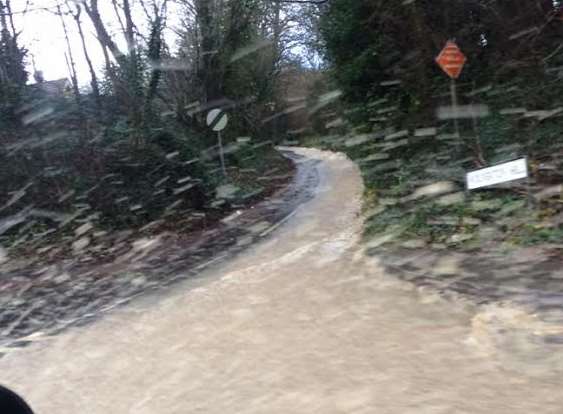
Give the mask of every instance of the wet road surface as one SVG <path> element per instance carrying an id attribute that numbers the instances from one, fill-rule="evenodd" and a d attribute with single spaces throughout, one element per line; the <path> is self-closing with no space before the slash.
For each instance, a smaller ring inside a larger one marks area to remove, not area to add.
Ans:
<path id="1" fill-rule="evenodd" d="M 29 254 L 24 260 L 11 260 L 5 263 L 0 262 L 0 357 L 48 335 L 55 335 L 69 328 L 87 324 L 98 319 L 107 313 L 148 293 L 168 289 L 180 281 L 198 277 L 205 268 L 230 258 L 268 236 L 295 211 L 298 206 L 311 199 L 318 182 L 317 161 L 285 150 L 284 155 L 296 165 L 295 173 L 289 183 L 279 184 L 283 187 L 261 201 L 237 210 L 233 209 L 229 215 L 201 230 L 184 233 L 161 232 L 151 236 L 142 233 L 129 235 L 125 232 L 116 232 L 104 241 L 107 250 L 115 251 L 109 258 L 94 257 L 90 252 L 81 252 L 79 256 L 71 257 L 51 263 Z M 27 264 L 28 258 L 38 263 Z"/>
<path id="2" fill-rule="evenodd" d="M 343 156 L 312 150 L 295 150 L 306 157 L 318 160 L 319 183 L 313 199 L 302 206 L 266 239 L 227 262 L 206 271 L 205 277 L 176 284 L 173 293 L 147 296 L 109 314 L 94 324 L 75 329 L 9 354 L 0 360 L 0 381 L 11 386 L 26 397 L 40 414 L 95 413 L 426 413 L 560 413 L 563 408 L 563 380 L 555 362 L 562 360 L 556 349 L 510 332 L 497 336 L 499 319 L 518 327 L 535 327 L 533 317 L 506 308 L 480 308 L 469 302 L 448 300 L 385 273 L 377 257 L 366 257 L 359 242 L 362 224 L 361 209 L 362 183 L 357 167 Z"/>

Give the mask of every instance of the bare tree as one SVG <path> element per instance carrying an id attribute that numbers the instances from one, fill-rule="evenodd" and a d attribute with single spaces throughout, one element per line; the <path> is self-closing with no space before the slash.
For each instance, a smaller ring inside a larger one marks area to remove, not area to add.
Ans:
<path id="1" fill-rule="evenodd" d="M 127 57 L 119 48 L 108 31 L 100 13 L 98 5 L 98 0 L 84 0 L 83 5 L 84 9 L 89 17 L 95 29 L 97 37 L 103 52 L 107 74 L 111 82 L 114 91 L 117 97 L 125 107 L 133 108 L 136 104 L 132 101 L 132 97 L 129 90 L 118 77 L 113 63 L 111 57 L 116 64 L 120 66 L 128 65 Z"/>
<path id="2" fill-rule="evenodd" d="M 132 54 L 136 50 L 136 46 L 134 34 L 134 28 L 135 26 L 133 22 L 130 3 L 129 4 L 129 0 L 123 0 L 123 4 L 122 6 L 125 17 L 125 36 L 128 48 L 129 53 Z"/>
<path id="3" fill-rule="evenodd" d="M 78 81 L 75 61 L 73 55 L 72 49 L 65 20 L 60 5 L 57 5 L 57 14 L 60 19 L 64 35 L 67 48 L 66 57 L 74 95 L 77 103 L 80 103 L 80 94 L 78 85 Z"/>
<path id="4" fill-rule="evenodd" d="M 108 32 L 100 14 L 98 4 L 98 0 L 85 0 L 83 3 L 84 8 L 95 28 L 98 40 L 104 49 L 109 50 L 115 59 L 118 60 L 123 56 L 123 54 Z M 107 59 L 106 61 L 107 65 L 109 63 Z"/>
<path id="5" fill-rule="evenodd" d="M 12 37 L 16 38 L 17 34 L 14 22 L 12 9 L 11 6 L 11 0 L 6 0 L 6 1 L 5 5 L 10 24 L 10 27 L 12 31 Z"/>
<path id="6" fill-rule="evenodd" d="M 116 16 L 123 34 L 124 32 L 125 34 L 125 26 L 123 22 L 123 20 L 119 11 L 119 7 L 117 3 L 117 0 L 112 0 L 112 5 Z"/>
<path id="7" fill-rule="evenodd" d="M 66 0 L 66 5 L 69 12 L 72 16 L 75 21 L 81 41 L 84 57 L 87 63 L 89 70 L 91 79 L 90 84 L 92 89 L 92 93 L 95 100 L 97 110 L 99 111 L 101 107 L 100 98 L 99 86 L 97 77 L 96 72 L 89 54 L 82 26 L 81 19 L 82 8 L 77 4 L 74 11 L 72 9 L 68 1 Z"/>

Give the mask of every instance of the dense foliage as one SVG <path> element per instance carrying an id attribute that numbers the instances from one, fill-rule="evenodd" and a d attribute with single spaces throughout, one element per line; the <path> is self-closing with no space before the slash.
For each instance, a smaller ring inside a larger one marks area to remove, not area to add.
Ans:
<path id="1" fill-rule="evenodd" d="M 526 202 L 526 194 L 533 193 L 536 207 L 528 220 L 530 226 L 557 228 L 561 220 L 561 193 L 551 186 L 562 182 L 563 76 L 563 12 L 559 1 L 447 1 L 333 0 L 324 4 L 320 26 L 334 87 L 342 90 L 344 103 L 341 107 L 332 106 L 316 117 L 337 132 L 350 134 L 323 139 L 323 145 L 343 150 L 359 161 L 362 167 L 371 198 L 383 200 L 385 215 L 375 214 L 370 223 L 377 223 L 371 228 L 379 232 L 391 225 L 406 221 L 407 235 L 425 234 L 431 240 L 437 240 L 435 218 L 450 214 L 456 217 L 471 214 L 483 220 L 496 221 L 491 212 L 471 210 L 471 203 L 462 196 L 447 206 L 435 206 L 434 201 L 413 203 L 407 197 L 420 187 L 443 180 L 453 182 L 458 191 L 463 191 L 466 171 L 527 155 L 532 171 L 531 188 L 519 182 L 509 188 L 480 191 L 473 198 L 491 198 Z M 456 84 L 459 113 L 455 120 L 441 116 L 440 111 L 452 110 L 449 79 L 434 61 L 448 40 L 454 39 L 469 60 Z M 497 230 L 523 230 L 521 222 Z M 463 226 L 453 225 L 447 229 L 451 232 L 463 231 Z M 544 196 L 551 187 L 552 195 Z"/>
<path id="2" fill-rule="evenodd" d="M 17 123 L 16 112 L 22 102 L 23 89 L 27 81 L 28 74 L 25 69 L 25 64 L 26 50 L 18 44 L 17 34 L 10 30 L 5 15 L 2 14 L 4 10 L 3 4 L 0 1 L 0 98 L 0 129 L 14 127 Z"/>
<path id="3" fill-rule="evenodd" d="M 167 0 L 126 1 L 113 2 L 114 16 L 108 16 L 108 3 L 86 0 L 81 2 L 60 2 L 45 10 L 60 17 L 60 29 L 67 46 L 68 80 L 46 81 L 39 69 L 47 62 L 33 62 L 35 84 L 28 84 L 26 49 L 19 41 L 18 22 L 7 2 L 0 1 L 0 236 L 0 248 L 38 247 L 65 239 L 68 248 L 75 238 L 73 231 L 86 223 L 95 231 L 143 230 L 169 226 L 190 230 L 226 214 L 231 206 L 241 206 L 274 189 L 276 181 L 259 181 L 272 170 L 278 178 L 291 169 L 290 164 L 273 150 L 273 141 L 283 139 L 283 134 L 273 134 L 268 120 L 283 107 L 279 78 L 284 68 L 301 66 L 292 50 L 299 40 L 292 28 L 302 6 L 262 0 L 181 0 L 174 3 L 176 15 L 172 15 Z M 206 125 L 206 115 L 211 108 L 221 108 L 230 114 L 229 128 L 222 134 L 227 168 L 225 175 L 220 167 L 217 137 Z M 177 24 L 180 16 L 180 26 L 174 28 L 177 46 L 166 43 L 165 31 L 172 17 Z M 101 47 L 104 57 L 103 70 L 97 70 L 90 54 L 90 47 Z M 76 60 L 82 57 L 88 62 L 90 80 L 76 70 Z M 87 23 L 94 31 L 99 44 L 93 46 L 86 42 Z M 83 50 L 74 50 L 70 38 L 79 34 Z M 31 7 L 29 12 L 44 9 Z"/>

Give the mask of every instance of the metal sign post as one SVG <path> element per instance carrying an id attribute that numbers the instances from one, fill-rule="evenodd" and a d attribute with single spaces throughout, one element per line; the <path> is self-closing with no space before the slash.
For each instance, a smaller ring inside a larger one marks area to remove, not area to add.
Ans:
<path id="1" fill-rule="evenodd" d="M 219 151 L 221 166 L 222 172 L 225 177 L 226 175 L 226 170 L 224 157 L 224 153 L 223 149 L 222 140 L 221 131 L 217 131 L 218 139 Z"/>
<path id="2" fill-rule="evenodd" d="M 454 117 L 453 116 L 455 134 L 458 140 L 460 140 L 460 134 L 458 116 L 458 104 L 457 93 L 456 80 L 452 78 L 450 81 L 450 92 L 451 96 L 452 106 Z"/>
<path id="3" fill-rule="evenodd" d="M 219 109 L 213 109 L 208 113 L 206 121 L 208 126 L 214 131 L 217 132 L 218 137 L 219 157 L 220 155 L 221 168 L 224 176 L 226 176 L 226 171 L 223 148 L 221 131 L 227 126 L 228 120 L 228 116 L 223 110 Z"/>

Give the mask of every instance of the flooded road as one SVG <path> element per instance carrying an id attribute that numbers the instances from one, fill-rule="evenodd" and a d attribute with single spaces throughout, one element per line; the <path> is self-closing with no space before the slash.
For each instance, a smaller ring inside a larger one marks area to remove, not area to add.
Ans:
<path id="1" fill-rule="evenodd" d="M 366 257 L 359 242 L 362 224 L 361 209 L 362 182 L 356 166 L 343 156 L 312 150 L 295 150 L 306 157 L 320 159 L 317 166 L 320 180 L 314 199 L 302 206 L 264 241 L 225 264 L 207 271 L 206 277 L 175 286 L 174 293 L 143 298 L 91 325 L 75 329 L 3 357 L 0 361 L 0 380 L 24 395 L 39 414 L 92 413 L 402 413 L 559 413 L 563 408 L 563 380 L 556 369 L 560 356 L 555 348 L 527 346 L 518 335 L 503 334 L 505 327 L 494 330 L 500 319 L 532 327 L 534 317 L 495 307 L 478 308 L 468 302 L 446 300 L 386 274 L 376 258 Z"/>

